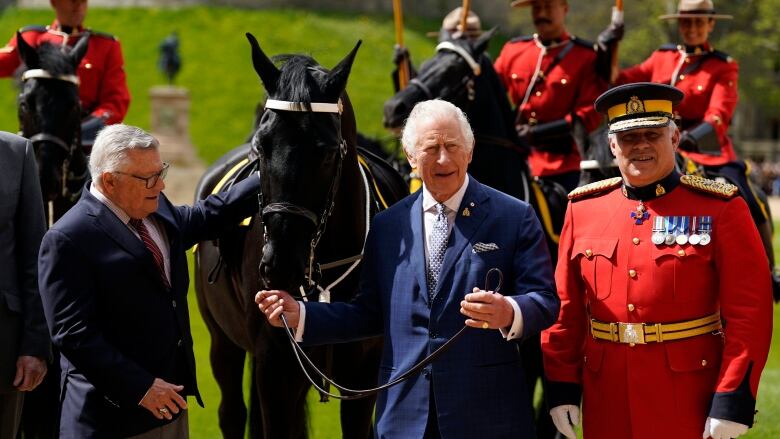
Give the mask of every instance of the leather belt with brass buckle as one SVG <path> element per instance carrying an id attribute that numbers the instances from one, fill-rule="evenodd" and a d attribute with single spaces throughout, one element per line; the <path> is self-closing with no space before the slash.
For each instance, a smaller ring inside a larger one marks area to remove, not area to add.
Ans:
<path id="1" fill-rule="evenodd" d="M 697 319 L 674 323 L 627 323 L 619 322 L 615 323 L 603 322 L 591 318 L 591 335 L 596 339 L 605 340 L 613 342 L 634 345 L 685 339 L 718 331 L 722 329 L 720 314 L 716 313 Z"/>

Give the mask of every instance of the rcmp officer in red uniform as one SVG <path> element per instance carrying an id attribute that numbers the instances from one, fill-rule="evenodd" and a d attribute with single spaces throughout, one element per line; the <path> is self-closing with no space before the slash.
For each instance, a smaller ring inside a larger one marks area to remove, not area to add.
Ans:
<path id="1" fill-rule="evenodd" d="M 34 48 L 44 42 L 62 45 L 74 45 L 89 30 L 90 38 L 87 52 L 76 71 L 81 82 L 79 90 L 83 115 L 82 134 L 87 135 L 92 132 L 92 138 L 103 125 L 122 122 L 127 112 L 130 100 L 120 43 L 114 36 L 84 28 L 83 23 L 87 9 L 87 0 L 49 0 L 56 13 L 56 20 L 49 26 L 27 26 L 20 30 L 24 40 Z M 11 77 L 22 62 L 16 48 L 16 35 L 14 35 L 5 47 L 0 49 L 0 77 Z"/>
<path id="2" fill-rule="evenodd" d="M 495 63 L 495 67 L 517 109 L 516 121 L 518 133 L 531 147 L 529 163 L 533 175 L 561 183 L 569 192 L 579 184 L 580 154 L 572 134 L 573 126 L 578 123 L 582 124 L 587 132 L 595 130 L 603 120 L 591 106 L 596 97 L 607 88 L 607 82 L 596 73 L 597 49 L 593 44 L 570 35 L 566 30 L 564 22 L 568 7 L 568 0 L 517 0 L 511 3 L 513 7 L 531 6 L 533 20 L 537 31 L 535 35 L 515 38 L 505 45 Z"/>
<path id="3" fill-rule="evenodd" d="M 642 63 L 622 71 L 617 78 L 617 84 L 646 81 L 669 84 L 684 92 L 685 97 L 675 111 L 675 116 L 681 119 L 680 126 L 682 133 L 680 144 L 680 153 L 692 161 L 694 165 L 701 165 L 709 172 L 723 176 L 739 187 L 740 194 L 745 198 L 765 247 L 771 266 L 774 266 L 774 253 L 772 249 L 772 226 L 769 220 L 768 207 L 757 198 L 747 176 L 748 171 L 744 162 L 738 161 L 728 131 L 737 102 L 738 65 L 729 55 L 713 48 L 708 39 L 717 19 L 732 19 L 730 15 L 717 14 L 711 0 L 680 0 L 677 13 L 661 16 L 660 19 L 677 19 L 679 31 L 684 43 L 680 45 L 669 44 L 661 47 Z"/>
<path id="4" fill-rule="evenodd" d="M 621 85 L 605 93 L 596 102 L 596 108 L 609 116 L 610 146 L 623 176 L 585 186 L 572 191 L 560 243 L 556 282 L 562 306 L 558 322 L 541 335 L 552 417 L 560 431 L 568 437 L 575 438 L 571 423 L 578 423 L 580 396 L 583 402 L 584 438 L 676 438 L 734 438 L 745 433 L 753 423 L 757 388 L 770 346 L 772 315 L 770 277 L 761 243 L 744 200 L 737 196 L 737 187 L 694 176 L 681 176 L 675 169 L 674 153 L 681 136 L 671 119 L 673 104 L 683 99 L 683 93 L 671 86 L 651 83 Z"/>

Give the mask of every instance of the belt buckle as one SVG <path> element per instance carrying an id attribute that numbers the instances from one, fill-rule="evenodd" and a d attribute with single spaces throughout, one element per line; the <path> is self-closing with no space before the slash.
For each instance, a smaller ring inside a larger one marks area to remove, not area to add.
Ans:
<path id="1" fill-rule="evenodd" d="M 622 343 L 627 343 L 632 345 L 637 344 L 646 344 L 645 338 L 644 323 L 618 323 L 618 340 Z"/>

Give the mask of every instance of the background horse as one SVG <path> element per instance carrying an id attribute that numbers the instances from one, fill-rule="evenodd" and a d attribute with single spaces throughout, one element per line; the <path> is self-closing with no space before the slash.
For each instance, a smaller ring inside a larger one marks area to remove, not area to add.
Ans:
<path id="1" fill-rule="evenodd" d="M 32 141 L 36 156 L 43 199 L 46 208 L 47 224 L 52 224 L 78 201 L 88 173 L 86 156 L 80 144 L 80 121 L 81 109 L 76 69 L 86 52 L 88 44 L 88 35 L 83 37 L 71 48 L 44 43 L 34 50 L 17 32 L 17 44 L 20 55 L 27 69 L 22 75 L 21 91 L 18 97 L 18 112 L 21 134 Z M 54 361 L 49 367 L 48 373 L 41 385 L 25 397 L 21 430 L 26 438 L 58 438 L 60 368 L 58 356 L 55 351 Z"/>
<path id="2" fill-rule="evenodd" d="M 307 436 L 305 402 L 310 385 L 297 366 L 284 331 L 269 326 L 254 304 L 254 294 L 261 288 L 285 289 L 295 294 L 304 285 L 307 300 L 318 300 L 317 290 L 309 288 L 309 280 L 331 292 L 318 294 L 321 301 L 328 295 L 332 301 L 349 300 L 357 290 L 358 270 L 348 272 L 356 255 L 361 255 L 370 217 L 385 205 L 398 200 L 406 194 L 405 184 L 399 174 L 378 162 L 367 168 L 360 167 L 368 156 L 358 156 L 356 148 L 356 121 L 344 88 L 359 44 L 330 73 L 307 56 L 286 56 L 278 69 L 266 56 L 249 33 L 254 67 L 269 96 L 251 147 L 239 147 L 218 161 L 199 182 L 198 196 L 228 186 L 232 177 L 259 171 L 263 181 L 260 212 L 246 226 L 225 234 L 218 243 L 202 242 L 195 255 L 196 289 L 201 312 L 212 336 L 211 359 L 213 372 L 223 394 L 218 413 L 224 437 L 243 439 L 247 413 L 242 394 L 242 379 L 245 351 L 254 356 L 254 381 L 259 403 L 258 419 L 251 419 L 250 432 L 253 437 L 302 438 Z M 382 340 L 374 340 L 308 349 L 310 356 L 347 387 L 362 388 L 375 386 Z M 344 438 L 370 438 L 374 398 L 341 402 L 341 428 Z M 370 190 L 375 184 L 384 189 L 376 199 Z M 338 286 L 329 286 L 340 279 Z"/>
<path id="3" fill-rule="evenodd" d="M 504 87 L 485 51 L 491 38 L 495 32 L 495 28 L 475 39 L 457 38 L 438 44 L 435 56 L 423 63 L 416 78 L 411 81 L 408 87 L 400 91 L 385 103 L 385 126 L 398 129 L 408 116 L 414 105 L 423 100 L 438 98 L 451 102 L 466 113 L 475 135 L 473 158 L 468 170 L 479 181 L 531 204 L 534 208 L 544 228 L 553 263 L 557 260 L 557 244 L 567 204 L 567 193 L 559 184 L 532 178 L 527 163 L 527 148 L 519 143 L 514 126 L 514 115 Z M 537 379 L 542 376 L 540 337 L 536 335 L 524 342 L 521 348 L 525 371 L 532 399 Z M 538 410 L 537 432 L 540 437 L 554 436 L 555 432 L 543 399 Z"/>

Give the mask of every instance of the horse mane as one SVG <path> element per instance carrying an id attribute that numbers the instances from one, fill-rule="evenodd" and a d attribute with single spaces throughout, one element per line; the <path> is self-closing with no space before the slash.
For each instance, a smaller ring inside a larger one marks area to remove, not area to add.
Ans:
<path id="1" fill-rule="evenodd" d="M 302 102 L 308 109 L 313 101 L 312 92 L 313 87 L 309 78 L 314 70 L 324 73 L 329 71 L 319 64 L 310 56 L 298 54 L 282 54 L 273 57 L 272 61 L 280 64 L 280 74 L 277 84 L 277 88 L 276 92 L 280 95 L 285 96 L 287 100 L 295 102 Z"/>
<path id="2" fill-rule="evenodd" d="M 75 73 L 75 69 L 70 58 L 64 54 L 60 46 L 45 42 L 40 44 L 37 51 L 39 57 L 40 67 L 45 70 L 54 75 L 69 75 Z"/>

